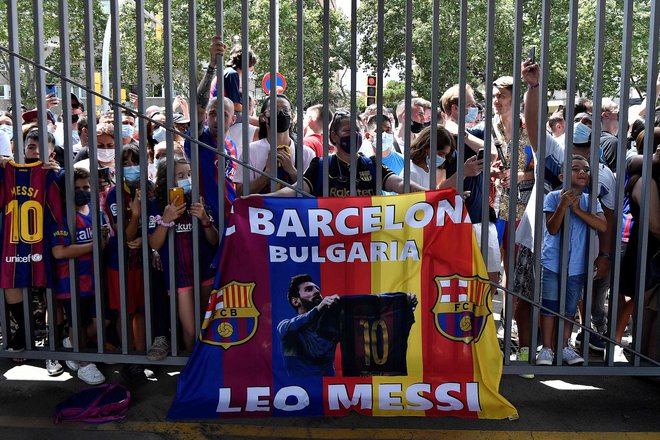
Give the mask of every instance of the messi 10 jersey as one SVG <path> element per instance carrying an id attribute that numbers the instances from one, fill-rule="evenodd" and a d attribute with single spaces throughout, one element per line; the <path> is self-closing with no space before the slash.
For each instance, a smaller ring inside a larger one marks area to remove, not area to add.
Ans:
<path id="1" fill-rule="evenodd" d="M 340 340 L 343 376 L 376 376 L 385 375 L 390 376 L 407 375 L 406 359 L 409 333 L 414 320 L 414 316 L 412 308 L 405 293 L 387 293 L 378 295 L 366 295 L 346 296 L 341 298 L 342 309 L 341 318 L 341 336 Z"/>
<path id="2" fill-rule="evenodd" d="M 55 171 L 43 169 L 43 163 L 38 161 L 24 166 L 11 161 L 4 168 L 0 167 L 0 205 L 3 214 L 2 231 L 2 263 L 0 267 L 0 288 L 21 288 L 33 286 L 50 287 L 51 271 L 51 235 L 54 225 L 60 225 L 62 217 L 62 204 L 60 192 L 56 182 L 58 177 Z"/>

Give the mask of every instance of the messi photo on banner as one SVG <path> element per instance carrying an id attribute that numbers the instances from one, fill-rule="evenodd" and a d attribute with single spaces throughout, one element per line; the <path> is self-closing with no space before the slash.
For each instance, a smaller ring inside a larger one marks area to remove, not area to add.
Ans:
<path id="1" fill-rule="evenodd" d="M 215 291 L 210 298 L 196 347 L 179 380 L 177 393 L 167 416 L 171 419 L 190 419 L 250 416 L 338 416 L 354 411 L 373 416 L 453 416 L 473 418 L 518 418 L 515 408 L 498 392 L 503 364 L 492 316 L 491 286 L 462 198 L 452 189 L 396 196 L 310 199 L 253 197 L 236 201 L 224 235 Z"/>

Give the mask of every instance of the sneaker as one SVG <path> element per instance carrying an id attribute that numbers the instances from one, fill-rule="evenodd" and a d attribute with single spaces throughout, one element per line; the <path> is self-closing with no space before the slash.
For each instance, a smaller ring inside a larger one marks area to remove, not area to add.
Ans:
<path id="1" fill-rule="evenodd" d="M 554 353 L 551 348 L 547 347 L 543 347 L 536 357 L 536 365 L 552 365 L 552 364 L 554 357 Z"/>
<path id="2" fill-rule="evenodd" d="M 74 372 L 78 371 L 80 367 L 80 365 L 78 361 L 72 360 L 66 360 L 65 363 L 70 370 Z M 72 344 L 69 337 L 64 338 L 62 341 L 63 348 L 72 349 Z"/>
<path id="3" fill-rule="evenodd" d="M 627 363 L 629 362 L 624 353 L 623 347 L 621 346 L 615 346 L 614 349 L 613 362 L 618 363 L 616 362 L 623 363 Z"/>
<path id="4" fill-rule="evenodd" d="M 584 360 L 572 347 L 568 346 L 563 348 L 562 352 L 563 362 L 569 365 L 573 365 L 584 362 Z"/>
<path id="5" fill-rule="evenodd" d="M 519 361 L 524 362 L 528 362 L 529 360 L 529 347 L 520 347 L 517 353 L 516 354 L 516 360 Z M 534 374 L 520 374 L 519 376 L 523 378 L 529 379 L 533 379 L 535 377 Z"/>
<path id="6" fill-rule="evenodd" d="M 166 358 L 170 348 L 169 344 L 167 340 L 164 336 L 157 336 L 153 343 L 148 351 L 146 356 L 149 361 L 158 361 L 162 360 Z"/>
<path id="7" fill-rule="evenodd" d="M 9 341 L 6 351 L 11 352 L 17 353 L 25 351 L 25 341 L 22 334 L 19 335 L 17 331 Z"/>
<path id="8" fill-rule="evenodd" d="M 103 383 L 106 379 L 104 375 L 100 372 L 94 363 L 90 363 L 80 367 L 77 374 L 79 379 L 86 383 L 90 385 L 97 385 Z"/>
<path id="9" fill-rule="evenodd" d="M 144 367 L 142 365 L 134 364 L 129 364 L 123 366 L 121 373 L 122 377 L 128 381 L 141 381 L 147 379 L 145 373 Z"/>
<path id="10" fill-rule="evenodd" d="M 606 342 L 597 334 L 592 333 L 589 337 L 589 348 L 595 351 L 604 352 L 606 348 Z M 576 336 L 575 343 L 575 347 L 581 347 L 584 337 L 584 332 L 582 331 Z"/>
<path id="11" fill-rule="evenodd" d="M 46 365 L 46 369 L 49 376 L 56 376 L 62 373 L 63 372 L 63 368 L 59 361 L 57 360 L 47 360 L 45 361 Z"/>

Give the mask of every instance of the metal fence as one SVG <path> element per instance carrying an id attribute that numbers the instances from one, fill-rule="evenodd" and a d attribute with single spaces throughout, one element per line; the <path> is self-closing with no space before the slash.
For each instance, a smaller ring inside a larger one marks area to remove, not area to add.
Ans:
<path id="1" fill-rule="evenodd" d="M 22 64 L 35 69 L 38 122 L 41 158 L 48 158 L 47 136 L 46 73 L 60 79 L 63 133 L 71 133 L 71 87 L 85 90 L 89 133 L 96 133 L 96 98 L 101 98 L 114 112 L 114 139 L 121 139 L 122 109 L 137 113 L 141 172 L 140 193 L 149 194 L 147 142 L 147 123 L 167 129 L 167 187 L 174 187 L 175 133 L 189 141 L 192 176 L 200 176 L 200 151 L 210 149 L 218 155 L 218 170 L 225 170 L 225 160 L 231 159 L 262 176 L 265 172 L 250 165 L 250 148 L 245 147 L 239 160 L 228 157 L 221 148 L 200 142 L 197 90 L 200 63 L 189 62 L 188 98 L 190 109 L 190 130 L 183 134 L 174 129 L 173 110 L 172 23 L 182 17 L 173 17 L 173 3 L 180 7 L 184 2 L 163 1 L 162 34 L 164 68 L 165 124 L 147 116 L 145 88 L 149 78 L 145 60 L 145 0 L 135 0 L 138 108 L 132 108 L 121 101 L 122 78 L 119 1 L 109 1 L 112 97 L 97 93 L 94 85 L 97 49 L 92 2 L 83 2 L 84 53 L 84 85 L 71 78 L 69 0 L 58 0 L 60 65 L 47 64 L 44 54 L 43 0 L 32 1 L 34 58 L 20 55 L 19 39 L 18 0 L 6 0 L 7 46 L 0 45 L 0 51 L 11 59 L 7 75 L 12 91 L 11 108 L 21 109 Z M 564 367 L 559 353 L 552 366 L 535 366 L 533 349 L 528 362 L 511 360 L 518 348 L 512 338 L 513 298 L 518 296 L 511 271 L 515 264 L 515 228 L 507 228 L 504 266 L 510 269 L 505 286 L 498 286 L 508 299 L 502 303 L 504 372 L 510 374 L 563 374 L 660 375 L 660 364 L 641 353 L 645 281 L 651 205 L 652 154 L 643 155 L 641 221 L 632 333 L 631 362 L 623 364 L 613 362 L 614 336 L 619 297 L 622 217 L 626 150 L 619 148 L 616 167 L 616 203 L 610 289 L 607 302 L 610 327 L 604 338 L 608 344 L 605 358 L 589 355 L 589 335 L 597 336 L 587 323 L 581 353 L 585 360 L 582 367 Z M 71 317 L 73 350 L 62 349 L 56 337 L 48 337 L 46 346 L 35 345 L 31 288 L 22 289 L 26 350 L 19 356 L 32 359 L 81 360 L 148 364 L 144 352 L 133 349 L 128 308 L 128 252 L 125 228 L 129 222 L 124 209 L 118 209 L 117 224 L 120 311 L 118 321 L 121 335 L 118 350 L 106 349 L 108 340 L 106 321 L 110 318 L 106 287 L 106 260 L 101 243 L 101 205 L 98 173 L 91 173 L 93 233 L 93 265 L 96 324 L 96 349 L 81 348 L 79 283 L 76 260 L 70 259 Z M 147 350 L 156 336 L 167 336 L 171 346 L 170 356 L 158 363 L 183 365 L 188 359 L 182 352 L 177 315 L 177 295 L 155 290 L 150 263 L 152 256 L 148 240 L 148 199 L 142 196 L 140 225 L 144 294 L 144 335 Z M 440 43 L 441 0 L 428 0 L 432 10 L 430 93 L 432 127 L 442 122 L 439 111 L 439 63 L 457 62 L 460 114 L 465 114 L 468 64 L 468 1 L 462 0 L 454 25 L 459 28 L 459 55 L 445 52 Z M 550 44 L 551 0 L 543 0 L 540 25 L 540 74 L 537 133 L 539 141 L 534 170 L 537 187 L 544 181 Z M 296 47 L 287 47 L 299 60 L 295 78 L 297 95 L 296 152 L 297 183 L 292 186 L 303 196 L 309 196 L 303 192 L 303 130 L 305 94 L 304 45 L 308 23 L 302 13 L 306 2 L 296 0 Z M 493 141 L 493 90 L 496 30 L 496 1 L 482 1 L 486 9 L 485 23 L 484 116 L 484 150 L 490 152 Z M 578 0 L 570 0 L 569 7 L 566 83 L 566 111 L 565 158 L 572 155 L 578 30 Z M 405 126 L 402 142 L 408 147 L 411 142 L 413 56 L 413 0 L 405 0 L 405 65 L 402 73 L 405 83 Z M 596 1 L 593 90 L 593 115 L 601 115 L 606 19 L 606 0 Z M 373 15 L 377 23 L 377 124 L 376 143 L 381 144 L 383 134 L 384 78 L 385 11 L 389 2 L 379 1 Z M 351 133 L 358 129 L 358 55 L 357 0 L 350 3 L 350 95 Z M 647 59 L 641 60 L 647 67 L 646 96 L 655 97 L 658 72 L 658 31 L 660 19 L 659 3 L 651 0 Z M 215 11 L 202 11 L 195 0 L 187 1 L 188 15 L 188 59 L 197 60 L 198 15 L 205 13 L 215 16 L 215 34 L 224 35 L 223 1 L 216 1 Z M 322 1 L 323 52 L 323 106 L 329 107 L 334 73 L 331 69 L 330 13 L 336 2 Z M 629 91 L 634 2 L 623 1 L 623 25 L 620 80 L 621 91 Z M 512 63 L 509 74 L 519 80 L 523 60 L 523 1 L 515 1 Z M 270 50 L 269 71 L 272 79 L 278 72 L 278 1 L 271 0 L 269 22 Z M 536 276 L 532 301 L 530 347 L 537 347 L 542 277 Z M 194 304 L 201 303 L 199 248 L 200 221 L 193 220 Z M 65 193 L 68 228 L 75 231 L 74 173 L 65 173 Z M 536 205 L 534 255 L 541 256 L 543 229 L 543 190 L 535 194 Z M 241 44 L 244 55 L 250 49 L 249 14 L 253 2 L 241 0 Z M 14 156 L 17 162 L 24 161 L 20 111 L 12 111 Z M 625 147 L 628 122 L 629 93 L 623 92 L 620 101 L 618 144 Z M 645 152 L 652 151 L 655 102 L 646 100 Z M 590 323 L 593 298 L 593 273 L 587 269 L 583 321 Z M 519 148 L 511 148 L 511 200 L 517 200 Z M 354 135 L 351 139 L 350 192 L 356 195 L 358 148 Z M 9 338 L 8 311 L 4 301 L 0 301 L 3 342 L 2 357 L 17 356 L 6 350 Z M 52 290 L 47 288 L 48 335 L 55 335 L 57 310 Z M 175 231 L 169 230 L 169 285 L 176 285 Z M 600 117 L 594 117 L 590 164 L 599 162 Z M 323 157 L 331 153 L 329 112 L 323 111 Z M 218 185 L 218 231 L 224 228 L 225 185 Z M 72 137 L 65 134 L 62 146 L 65 152 L 65 170 L 73 170 Z M 564 228 L 561 255 L 561 274 L 568 274 L 568 228 Z M 410 190 L 411 148 L 403 148 L 405 192 Z M 115 141 L 116 182 L 123 182 L 122 143 Z M 513 81 L 512 108 L 520 114 L 523 81 Z M 277 126 L 277 87 L 270 87 L 270 126 Z M 224 56 L 217 56 L 217 96 L 224 96 L 223 81 Z M 89 135 L 90 170 L 98 169 L 96 136 Z M 375 149 L 377 191 L 382 191 L 382 150 Z M 483 179 L 482 212 L 489 210 L 490 179 Z M 487 259 L 488 220 L 485 214 L 481 231 L 482 251 Z M 271 130 L 271 170 L 277 170 L 276 132 Z M 458 118 L 457 146 L 465 143 L 465 119 Z M 329 161 L 324 159 L 322 169 L 324 195 L 328 195 Z M 250 83 L 248 56 L 243 56 L 241 84 Z M 464 167 L 457 166 L 456 190 L 463 192 Z M 521 126 L 513 124 L 511 145 L 519 145 Z M 566 277 L 562 276 L 560 311 L 566 303 Z M 200 198 L 199 179 L 193 178 L 192 200 Z M 509 204 L 508 225 L 516 222 L 515 203 Z M 273 171 L 269 177 L 273 191 L 278 183 L 287 186 Z M 247 123 L 243 123 L 242 146 L 250 144 Z M 159 334 L 154 328 L 164 321 L 169 321 L 167 334 Z M 483 174 L 490 173 L 491 156 L 484 155 Z M 248 194 L 250 183 L 248 172 L 243 174 L 243 193 Z M 200 307 L 196 307 L 194 322 L 197 333 L 201 323 Z M 436 137 L 431 135 L 430 157 L 438 152 Z M 465 149 L 457 148 L 457 164 L 465 163 Z M 116 192 L 118 206 L 125 206 L 125 192 Z M 218 117 L 218 133 L 225 133 L 224 118 Z M 167 304 L 164 314 L 154 305 L 159 299 Z M 541 274 L 541 259 L 534 260 L 534 273 Z M 594 246 L 589 246 L 588 262 L 596 258 Z M 564 163 L 563 175 L 571 175 L 571 163 Z M 559 344 L 564 336 L 561 325 L 555 337 Z M 224 103 L 218 99 L 217 113 L 222 116 Z M 592 179 L 598 180 L 598 167 L 592 166 Z M 436 175 L 430 172 L 430 187 L 436 186 Z M 596 211 L 596 196 L 589 201 L 592 212 Z M 589 244 L 596 240 L 593 229 L 589 234 Z"/>

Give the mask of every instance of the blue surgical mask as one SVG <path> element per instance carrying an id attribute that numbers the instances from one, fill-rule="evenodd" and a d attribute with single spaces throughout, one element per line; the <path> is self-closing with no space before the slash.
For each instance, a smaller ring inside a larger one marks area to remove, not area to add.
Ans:
<path id="1" fill-rule="evenodd" d="M 13 138 L 13 130 L 12 125 L 2 124 L 4 125 L 0 125 L 0 131 L 2 131 L 6 134 L 7 134 L 10 140 Z"/>
<path id="2" fill-rule="evenodd" d="M 478 114 L 478 108 L 476 107 L 468 107 L 468 112 L 465 117 L 465 122 L 468 123 L 473 123 L 476 121 Z"/>
<path id="3" fill-rule="evenodd" d="M 162 127 L 158 127 L 152 132 L 152 136 L 155 141 L 159 143 L 165 141 L 166 135 L 166 130 Z"/>
<path id="4" fill-rule="evenodd" d="M 583 144 L 588 143 L 591 135 L 592 130 L 586 125 L 581 122 L 579 122 L 574 125 L 573 138 L 573 144 Z"/>
<path id="5" fill-rule="evenodd" d="M 436 155 L 436 162 L 435 167 L 431 167 L 431 161 L 430 156 L 426 156 L 426 164 L 429 170 L 440 167 L 441 166 L 445 163 L 445 158 L 441 156 Z"/>
<path id="6" fill-rule="evenodd" d="M 187 179 L 178 180 L 177 182 L 177 186 L 183 188 L 184 192 L 184 194 L 187 194 L 191 192 L 192 188 L 192 182 L 191 178 L 187 178 Z"/>
<path id="7" fill-rule="evenodd" d="M 122 125 L 122 138 L 127 139 L 125 138 L 130 138 L 133 136 L 134 130 L 133 126 L 127 124 L 123 124 L 125 125 Z"/>
<path id="8" fill-rule="evenodd" d="M 123 167 L 124 179 L 129 182 L 134 182 L 139 180 L 140 178 L 140 167 L 138 166 L 129 166 L 127 167 Z"/>
<path id="9" fill-rule="evenodd" d="M 382 133 L 382 143 L 381 148 L 383 153 L 387 152 L 392 150 L 393 146 L 394 138 L 393 134 L 389 133 Z"/>

